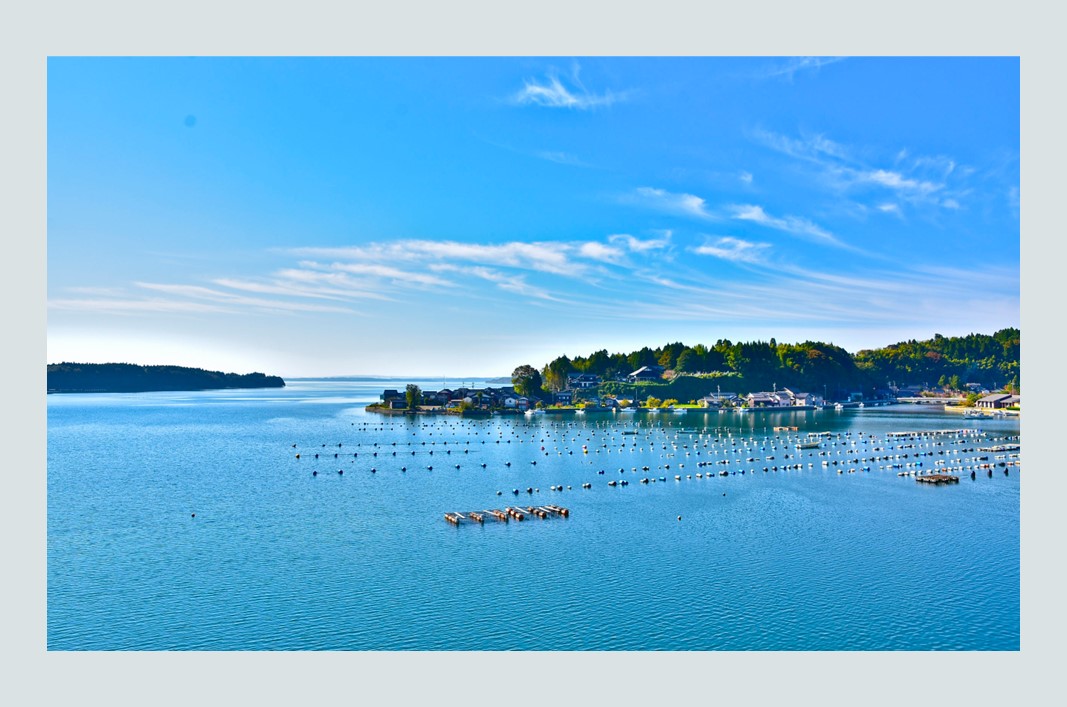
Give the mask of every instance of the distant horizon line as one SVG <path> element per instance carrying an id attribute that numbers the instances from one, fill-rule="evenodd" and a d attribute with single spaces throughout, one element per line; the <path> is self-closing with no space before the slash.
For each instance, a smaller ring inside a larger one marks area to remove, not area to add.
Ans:
<path id="1" fill-rule="evenodd" d="M 501 378 L 511 378 L 511 374 L 489 375 L 462 375 L 398 374 L 340 374 L 318 375 L 288 375 L 276 373 L 263 373 L 265 375 L 281 378 L 286 381 L 307 380 L 383 380 L 406 379 L 416 381 L 483 381 Z M 178 364 L 146 364 L 112 361 L 102 363 L 83 361 L 64 361 L 57 363 L 48 363 L 47 366 L 60 365 L 85 365 L 96 366 L 119 365 L 130 365 L 148 368 L 185 368 L 199 370 L 215 370 L 198 366 Z M 249 373 L 262 373 L 261 371 L 252 371 Z"/>
<path id="2" fill-rule="evenodd" d="M 304 375 L 287 377 L 281 376 L 287 380 L 386 380 L 406 378 L 411 380 L 430 381 L 440 380 L 445 381 L 456 381 L 487 380 L 499 378 L 511 378 L 511 375 L 479 376 L 456 376 L 452 375 L 442 376 L 436 376 L 421 374 L 406 375 L 400 374 L 395 375 L 367 374 L 365 375 Z"/>
<path id="3" fill-rule="evenodd" d="M 469 376 L 417 374 L 339 374 L 319 375 L 288 375 L 280 373 L 264 373 L 264 375 L 275 376 L 287 381 L 292 380 L 382 380 L 405 379 L 416 381 L 459 381 L 490 380 L 500 378 L 510 378 L 511 374 Z M 203 370 L 215 370 L 192 365 L 174 364 L 146 364 L 115 361 L 100 363 L 96 362 L 67 360 L 54 363 L 47 363 L 48 366 L 65 364 L 93 365 L 125 364 L 143 366 L 170 366 L 188 368 L 199 368 Z M 899 340 L 893 343 L 872 347 L 861 347 L 855 351 L 851 351 L 831 341 L 818 342 L 842 348 L 851 356 L 856 356 L 859 351 L 883 348 L 910 341 L 925 341 L 934 340 L 939 334 L 935 332 L 925 339 L 914 337 Z M 960 338 L 976 335 L 994 336 L 998 332 L 1007 329 L 1018 329 L 1021 333 L 1021 325 L 1009 325 L 994 327 L 990 333 L 972 331 L 965 335 L 961 334 L 950 335 L 944 338 Z M 776 340 L 777 337 L 770 337 L 767 341 Z M 736 343 L 746 343 L 740 340 Z"/>

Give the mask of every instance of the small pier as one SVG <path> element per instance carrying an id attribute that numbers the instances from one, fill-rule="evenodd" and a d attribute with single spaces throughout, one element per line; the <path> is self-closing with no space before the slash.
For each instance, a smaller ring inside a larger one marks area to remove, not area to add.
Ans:
<path id="1" fill-rule="evenodd" d="M 443 519 L 455 526 L 465 525 L 474 523 L 484 525 L 487 518 L 506 523 L 511 520 L 522 521 L 529 516 L 536 517 L 540 519 L 559 518 L 568 518 L 570 514 L 569 509 L 556 505 L 547 504 L 539 506 L 515 507 L 506 507 L 502 509 L 488 509 L 480 511 L 456 512 L 446 512 Z"/>

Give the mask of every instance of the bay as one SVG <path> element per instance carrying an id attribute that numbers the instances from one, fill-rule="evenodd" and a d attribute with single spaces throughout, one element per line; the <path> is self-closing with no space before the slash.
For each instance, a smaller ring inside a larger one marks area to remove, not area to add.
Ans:
<path id="1" fill-rule="evenodd" d="M 327 379 L 289 381 L 286 389 L 48 396 L 48 648 L 62 650 L 1019 650 L 1019 466 L 960 472 L 961 483 L 935 487 L 896 475 L 921 461 L 924 469 L 979 466 L 978 457 L 1011 456 L 967 451 L 1018 436 L 1019 419 L 972 419 L 914 406 L 779 413 L 596 414 L 467 418 L 382 416 L 363 410 L 385 388 L 457 386 L 458 380 Z M 452 526 L 442 517 L 448 512 L 545 504 L 565 506 L 570 517 Z M 891 431 L 965 429 L 974 434 L 889 439 Z M 796 450 L 794 439 L 809 432 L 830 432 L 821 450 Z"/>

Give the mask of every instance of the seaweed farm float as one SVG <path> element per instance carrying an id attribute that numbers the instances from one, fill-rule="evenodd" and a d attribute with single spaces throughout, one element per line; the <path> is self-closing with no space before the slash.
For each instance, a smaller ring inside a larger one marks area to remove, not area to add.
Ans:
<path id="1" fill-rule="evenodd" d="M 462 420 L 455 422 L 427 422 L 416 427 L 428 434 L 428 438 L 384 443 L 365 438 L 310 446 L 297 451 L 298 444 L 290 445 L 293 460 L 316 476 L 325 464 L 341 478 L 349 478 L 351 472 L 387 473 L 392 469 L 410 477 L 421 469 L 433 473 L 450 467 L 461 473 L 473 466 L 483 473 L 517 469 L 507 457 L 490 462 L 471 457 L 489 446 L 508 446 L 532 465 L 539 463 L 533 457 L 574 456 L 576 464 L 565 468 L 568 473 L 608 474 L 611 467 L 603 462 L 616 457 L 617 476 L 605 482 L 617 493 L 673 480 L 678 485 L 726 477 L 751 478 L 758 473 L 814 473 L 859 474 L 889 472 L 930 485 L 956 484 L 961 477 L 992 476 L 997 469 L 1005 475 L 1021 466 L 1019 434 L 987 433 L 979 429 L 914 430 L 876 433 L 784 430 L 775 430 L 776 435 L 758 436 L 723 427 L 684 429 L 648 424 L 621 429 L 617 424 L 567 423 L 550 427 L 528 422 L 504 430 L 482 431 L 477 424 Z M 545 504 L 445 513 L 445 520 L 454 525 L 538 518 L 566 518 L 571 511 L 560 506 Z M 595 484 L 578 476 L 548 488 L 554 492 L 592 489 Z M 353 423 L 353 434 L 381 432 L 392 423 Z M 623 462 L 624 456 L 643 455 L 636 464 Z M 532 485 L 524 490 L 532 496 L 542 491 Z M 417 457 L 424 457 L 430 464 L 412 465 Z M 337 462 L 347 458 L 346 469 L 337 469 Z"/>

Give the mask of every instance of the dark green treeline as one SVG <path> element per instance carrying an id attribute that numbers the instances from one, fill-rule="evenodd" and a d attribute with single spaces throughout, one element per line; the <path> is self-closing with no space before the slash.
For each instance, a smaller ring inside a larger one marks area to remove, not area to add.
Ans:
<path id="1" fill-rule="evenodd" d="M 916 386 L 927 388 L 961 386 L 970 382 L 992 390 L 1012 386 L 1018 391 L 1020 383 L 1020 329 L 1007 327 L 992 334 L 972 334 L 960 337 L 945 337 L 938 334 L 926 341 L 911 340 L 853 354 L 826 342 L 780 343 L 776 341 L 736 342 L 721 339 L 711 346 L 699 344 L 690 347 L 677 341 L 657 348 L 645 347 L 635 352 L 609 354 L 605 349 L 573 360 L 563 355 L 544 366 L 540 375 L 549 391 L 563 388 L 569 373 L 594 373 L 609 381 L 645 366 L 659 366 L 680 374 L 703 375 L 713 392 L 717 384 L 725 391 L 741 393 L 787 387 L 841 398 L 853 391 L 873 396 L 880 390 Z"/>

